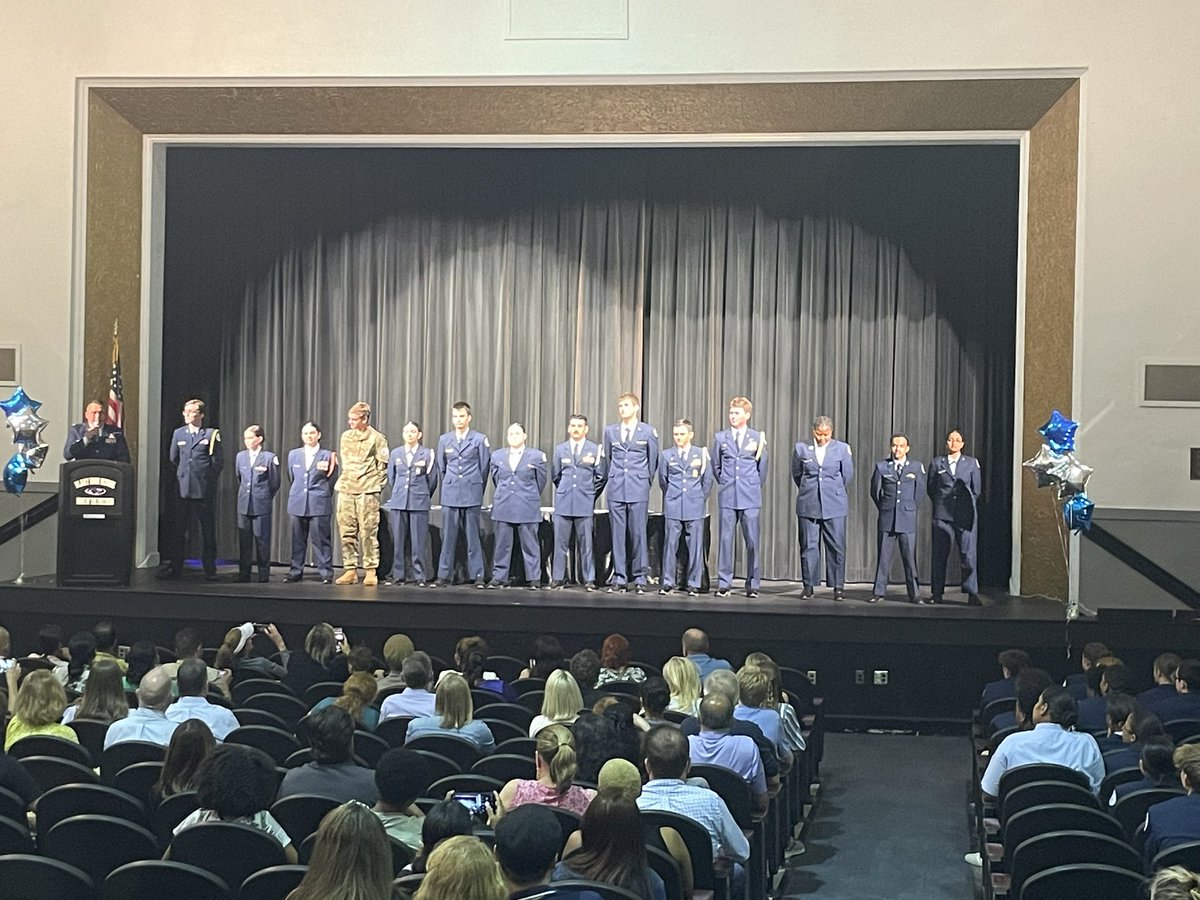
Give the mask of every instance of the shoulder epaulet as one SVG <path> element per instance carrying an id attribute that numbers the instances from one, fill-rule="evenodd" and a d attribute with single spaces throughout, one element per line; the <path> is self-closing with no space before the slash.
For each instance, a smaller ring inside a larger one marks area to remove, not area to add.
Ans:
<path id="1" fill-rule="evenodd" d="M 659 436 L 658 435 L 657 429 L 655 427 L 651 426 L 651 430 L 653 437 L 657 440 Z"/>
<path id="2" fill-rule="evenodd" d="M 540 457 L 541 455 L 541 461 L 544 463 L 548 462 L 547 461 L 547 454 L 543 451 L 539 451 Z"/>
<path id="3" fill-rule="evenodd" d="M 702 455 L 702 462 L 701 471 L 702 475 L 706 471 L 710 461 L 710 454 L 707 447 L 701 447 Z"/>
<path id="4" fill-rule="evenodd" d="M 484 435 L 483 436 L 483 442 L 484 446 L 490 449 L 490 445 L 489 440 L 486 434 Z"/>
<path id="5" fill-rule="evenodd" d="M 272 454 L 272 463 L 277 466 L 278 466 L 279 463 L 278 456 Z"/>
<path id="6" fill-rule="evenodd" d="M 212 435 L 209 442 L 209 456 L 213 454 L 216 443 L 220 441 L 220 433 L 218 429 L 212 429 Z"/>
<path id="7" fill-rule="evenodd" d="M 767 442 L 767 436 L 765 431 L 760 431 L 760 437 L 754 458 L 756 461 L 760 459 Z"/>
<path id="8" fill-rule="evenodd" d="M 852 450 L 849 444 L 845 444 L 847 451 L 848 455 L 852 455 Z"/>

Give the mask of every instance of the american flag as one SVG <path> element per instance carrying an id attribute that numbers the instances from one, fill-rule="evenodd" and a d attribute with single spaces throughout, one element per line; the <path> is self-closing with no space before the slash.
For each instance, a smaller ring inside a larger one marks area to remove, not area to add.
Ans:
<path id="1" fill-rule="evenodd" d="M 106 418 L 106 424 L 122 430 L 124 417 L 123 402 L 123 386 L 121 373 L 118 328 L 116 320 L 114 326 L 112 352 L 112 364 L 110 378 L 110 388 Z"/>

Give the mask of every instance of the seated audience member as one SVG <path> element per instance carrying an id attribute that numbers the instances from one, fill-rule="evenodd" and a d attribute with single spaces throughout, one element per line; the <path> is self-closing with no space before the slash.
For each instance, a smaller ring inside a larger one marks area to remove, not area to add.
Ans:
<path id="1" fill-rule="evenodd" d="M 476 636 L 463 637 L 457 642 L 454 654 L 454 660 L 457 671 L 466 681 L 470 689 L 477 689 L 493 691 L 501 696 L 505 702 L 516 702 L 517 694 L 508 684 L 495 673 L 486 670 L 486 662 L 489 655 L 488 645 L 482 637 Z M 437 685 L 456 670 L 445 670 L 438 677 Z"/>
<path id="2" fill-rule="evenodd" d="M 1107 772 L 1138 765 L 1141 755 L 1141 750 L 1146 740 L 1163 736 L 1165 732 L 1162 724 L 1154 714 L 1136 709 L 1122 722 L 1121 733 L 1123 744 L 1119 751 L 1105 756 L 1105 766 Z"/>
<path id="3" fill-rule="evenodd" d="M 302 723 L 310 742 L 312 761 L 296 768 L 289 769 L 284 776 L 279 791 L 279 798 L 300 794 L 314 794 L 344 802 L 354 799 L 372 806 L 378 798 L 373 771 L 355 764 L 353 757 L 354 721 L 347 711 L 334 705 L 306 715 Z"/>
<path id="4" fill-rule="evenodd" d="M 401 676 L 405 689 L 399 693 L 392 694 L 383 700 L 380 711 L 380 721 L 401 717 L 417 718 L 434 715 L 436 698 L 430 688 L 433 680 L 432 665 L 429 655 L 421 651 L 415 651 L 404 660 L 401 666 Z"/>
<path id="5" fill-rule="evenodd" d="M 625 759 L 635 765 L 639 765 L 642 755 L 642 735 L 650 727 L 635 714 L 631 698 L 608 698 L 612 701 L 600 712 L 601 716 L 613 723 L 615 734 L 615 741 L 608 755 L 609 759 Z"/>
<path id="6" fill-rule="evenodd" d="M 470 690 L 466 680 L 457 673 L 452 672 L 438 684 L 435 694 L 435 715 L 417 718 L 410 722 L 406 732 L 406 743 L 425 735 L 450 735 L 463 738 L 473 743 L 485 754 L 490 754 L 495 748 L 494 738 L 486 723 L 473 719 L 474 708 Z"/>
<path id="7" fill-rule="evenodd" d="M 781 673 L 779 667 L 767 654 L 760 652 L 753 652 L 747 655 L 745 665 L 749 667 L 758 668 L 767 675 L 770 685 L 767 701 L 768 706 L 778 711 L 781 719 L 784 742 L 791 752 L 804 750 L 806 745 L 799 716 L 791 699 L 782 687 Z"/>
<path id="8" fill-rule="evenodd" d="M 665 713 L 670 702 L 670 690 L 665 680 L 657 676 L 648 677 L 642 684 L 641 693 L 641 716 L 649 727 L 661 724 L 668 724 L 677 727 L 676 723 L 672 723 L 665 719 Z"/>
<path id="9" fill-rule="evenodd" d="M 190 658 L 203 659 L 203 647 L 201 635 L 195 628 L 185 627 L 174 634 L 174 649 L 177 661 L 163 663 L 163 668 L 172 679 L 177 679 L 179 665 Z M 229 683 L 231 672 L 224 672 L 206 664 L 206 679 L 208 683 L 217 687 L 227 699 L 231 698 Z"/>
<path id="10" fill-rule="evenodd" d="M 1200 786 L 1200 745 L 1188 744 L 1175 748 L 1173 761 L 1179 772 L 1179 779 L 1186 794 L 1149 807 L 1145 821 L 1143 853 L 1147 865 L 1161 851 L 1181 844 L 1200 841 L 1200 796 L 1195 792 Z"/>
<path id="11" fill-rule="evenodd" d="M 68 674 L 67 681 L 65 686 L 66 690 L 79 694 L 83 691 L 90 672 L 90 666 L 95 657 L 95 643 L 91 632 L 76 632 L 70 639 L 68 643 Z"/>
<path id="12" fill-rule="evenodd" d="M 984 686 L 980 701 L 980 708 L 983 708 L 995 700 L 1016 697 L 1016 678 L 1020 671 L 1031 664 L 1030 656 L 1023 650 L 1013 648 L 1003 651 L 998 656 L 998 662 L 1002 671 L 1002 680 L 990 682 Z"/>
<path id="13" fill-rule="evenodd" d="M 124 679 L 123 690 L 136 690 L 143 676 L 160 663 L 157 647 L 150 641 L 137 641 L 130 647 L 125 660 L 127 666 Z"/>
<path id="14" fill-rule="evenodd" d="M 64 710 L 61 721 L 65 725 L 77 719 L 93 719 L 111 723 L 128 715 L 129 707 L 120 669 L 110 660 L 96 660 L 91 667 L 89 676 L 81 696 Z"/>
<path id="15" fill-rule="evenodd" d="M 346 674 L 341 680 L 356 672 L 364 672 L 375 676 L 376 666 L 376 661 L 373 653 L 367 645 L 359 645 L 349 649 L 345 656 Z M 334 669 L 338 668 L 338 660 L 335 659 Z"/>
<path id="16" fill-rule="evenodd" d="M 1134 679 L 1132 671 L 1122 663 L 1118 662 L 1104 667 L 1101 682 L 1101 693 L 1106 697 L 1116 694 L 1124 694 L 1132 696 L 1134 684 Z"/>
<path id="17" fill-rule="evenodd" d="M 414 900 L 507 900 L 508 894 L 493 852 L 481 841 L 473 836 L 453 836 L 443 841 L 428 857 L 426 875 L 414 896 Z"/>
<path id="18" fill-rule="evenodd" d="M 534 642 L 528 666 L 520 672 L 519 678 L 535 678 L 547 680 L 554 671 L 566 668 L 565 654 L 561 644 L 557 637 L 546 635 L 539 635 Z"/>
<path id="19" fill-rule="evenodd" d="M 469 836 L 473 834 L 474 823 L 470 812 L 458 800 L 448 799 L 433 806 L 423 819 L 421 833 L 421 849 L 410 868 L 413 873 L 422 873 L 426 871 L 429 857 L 439 844 L 449 838 L 456 836 Z"/>
<path id="20" fill-rule="evenodd" d="M 765 736 L 757 724 L 751 721 L 733 718 L 728 726 L 729 734 L 750 737 L 755 743 L 769 790 L 779 784 L 779 763 L 774 743 Z M 706 697 L 720 694 L 728 700 L 731 709 L 738 703 L 740 688 L 735 674 L 729 670 L 716 670 L 704 680 L 704 692 Z M 699 717 L 688 717 L 680 726 L 681 732 L 689 738 L 700 733 L 701 723 Z"/>
<path id="21" fill-rule="evenodd" d="M 65 687 L 68 680 L 68 652 L 64 644 L 60 627 L 52 624 L 47 624 L 40 629 L 37 636 L 37 652 L 29 654 L 32 658 L 44 659 L 54 666 L 53 672 Z"/>
<path id="22" fill-rule="evenodd" d="M 576 681 L 567 670 L 557 669 L 551 673 L 546 683 L 541 713 L 533 718 L 528 730 L 530 737 L 535 737 L 542 728 L 550 724 L 560 724 L 569 726 L 575 722 L 583 708 L 583 700 Z"/>
<path id="23" fill-rule="evenodd" d="M 688 739 L 677 730 L 666 726 L 656 726 L 646 738 L 644 764 L 648 779 L 636 801 L 640 809 L 672 812 L 694 820 L 704 826 L 712 842 L 713 860 L 733 864 L 733 889 L 730 896 L 742 896 L 745 877 L 744 865 L 750 854 L 749 842 L 720 796 L 706 788 L 685 781 L 690 765 Z"/>
<path id="24" fill-rule="evenodd" d="M 403 666 L 405 661 L 415 653 L 413 642 L 407 635 L 398 633 L 389 637 L 384 645 L 383 652 L 384 662 L 387 667 L 387 672 L 380 675 L 377 681 L 377 691 L 381 693 L 386 691 L 406 688 L 406 684 L 403 678 Z"/>
<path id="25" fill-rule="evenodd" d="M 730 769 L 739 775 L 748 786 L 755 806 L 759 813 L 765 813 L 768 802 L 768 787 L 758 748 L 751 737 L 730 733 L 733 706 L 729 698 L 722 693 L 710 693 L 700 702 L 700 733 L 689 736 L 689 757 L 692 763 L 720 766 Z"/>
<path id="26" fill-rule="evenodd" d="M 1200 874 L 1189 871 L 1182 866 L 1173 866 L 1157 871 L 1150 879 L 1148 890 L 1149 900 L 1200 900 Z"/>
<path id="27" fill-rule="evenodd" d="M 577 770 L 574 781 L 590 785 L 597 784 L 600 770 L 605 763 L 617 755 L 615 747 L 617 741 L 616 726 L 614 721 L 600 714 L 586 711 L 572 724 L 571 729 L 576 759 Z"/>
<path id="28" fill-rule="evenodd" d="M 350 713 L 355 722 L 355 726 L 370 732 L 374 732 L 380 720 L 380 711 L 371 706 L 376 696 L 376 680 L 373 675 L 362 671 L 355 671 L 344 682 L 340 696 L 336 698 L 323 698 L 314 705 L 312 711 L 317 711 L 331 705 L 344 709 Z"/>
<path id="29" fill-rule="evenodd" d="M 618 681 L 643 682 L 647 676 L 640 667 L 631 665 L 632 655 L 628 640 L 621 634 L 615 633 L 607 636 L 603 643 L 600 655 L 601 667 L 596 685 L 602 687 L 609 682 Z"/>
<path id="30" fill-rule="evenodd" d="M 367 807 L 359 803 L 348 802 L 330 811 L 320 823 L 308 868 L 300 884 L 288 895 L 287 900 L 392 900 L 393 858 L 388 837 L 378 819 Z"/>
<path id="31" fill-rule="evenodd" d="M 1102 737 L 1097 736 L 1097 744 L 1103 754 L 1115 750 L 1121 750 L 1126 748 L 1126 738 L 1124 734 L 1124 727 L 1128 719 L 1138 709 L 1135 700 L 1127 694 L 1121 693 L 1111 693 L 1106 696 L 1106 735 Z M 1106 768 L 1111 772 L 1112 766 L 1108 764 L 1106 757 Z"/>
<path id="32" fill-rule="evenodd" d="M 574 784 L 577 772 L 575 748 L 571 731 L 563 725 L 549 725 L 541 730 L 536 737 L 535 766 L 535 779 L 512 779 L 498 792 L 496 809 L 492 821 L 497 821 L 509 811 L 530 803 L 561 808 L 581 815 L 595 796 L 594 791 Z"/>
<path id="33" fill-rule="evenodd" d="M 599 676 L 600 664 L 599 656 L 592 649 L 584 649 L 575 654 L 571 659 L 569 664 L 570 672 L 579 687 L 583 703 L 583 708 L 590 709 L 604 693 L 595 686 Z"/>
<path id="34" fill-rule="evenodd" d="M 182 722 L 172 735 L 168 745 L 159 779 L 151 789 L 152 809 L 165 798 L 197 789 L 200 767 L 217 745 L 214 736 L 204 721 L 194 718 Z"/>
<path id="35" fill-rule="evenodd" d="M 117 656 L 118 636 L 116 629 L 112 622 L 104 620 L 96 623 L 92 630 L 96 659 L 107 659 L 116 663 L 124 675 L 127 670 L 127 662 Z"/>
<path id="36" fill-rule="evenodd" d="M 0 751 L 0 788 L 5 789 L 18 796 L 25 805 L 26 811 L 30 809 L 42 792 L 37 784 L 24 766 L 5 751 Z M 0 701 L 0 711 L 4 704 Z"/>
<path id="37" fill-rule="evenodd" d="M 556 864 L 562 844 L 560 827 L 556 818 L 548 809 L 535 804 L 529 804 L 511 812 L 496 823 L 494 851 L 510 900 L 525 900 L 529 898 L 554 897 L 547 888 L 551 873 Z M 582 892 L 572 896 L 572 900 L 599 900 L 599 895 L 592 892 Z"/>
<path id="38" fill-rule="evenodd" d="M 981 788 L 985 798 L 994 799 L 997 795 L 1001 776 L 1010 768 L 1033 763 L 1051 763 L 1065 766 L 1082 772 L 1086 775 L 1093 793 L 1098 793 L 1105 773 L 1103 759 L 1092 735 L 1073 731 L 1077 715 L 1075 701 L 1064 687 L 1051 686 L 1043 690 L 1032 712 L 1033 729 L 1012 734 L 1005 738 L 992 755 L 981 781 Z"/>
<path id="39" fill-rule="evenodd" d="M 1200 720 L 1200 661 L 1194 659 L 1182 660 L 1175 673 L 1176 696 L 1163 699 L 1157 704 L 1157 714 L 1164 723 L 1177 720 Z"/>
<path id="40" fill-rule="evenodd" d="M 116 743 L 128 741 L 141 741 L 153 743 L 166 747 L 179 723 L 167 718 L 166 711 L 172 700 L 171 690 L 172 680 L 161 667 L 156 667 L 143 677 L 137 689 L 138 709 L 132 709 L 126 717 L 111 723 L 105 735 L 104 746 L 105 750 Z"/>
<path id="41" fill-rule="evenodd" d="M 1157 713 L 1157 706 L 1160 701 L 1175 696 L 1176 692 L 1174 677 L 1182 659 L 1175 653 L 1168 652 L 1159 655 L 1154 661 L 1152 671 L 1153 686 L 1137 695 L 1136 699 L 1139 707 L 1147 711 Z"/>
<path id="42" fill-rule="evenodd" d="M 1142 743 L 1138 766 L 1143 776 L 1140 780 L 1125 783 L 1116 786 L 1110 800 L 1110 805 L 1114 805 L 1122 797 L 1135 791 L 1147 789 L 1176 788 L 1179 783 L 1178 774 L 1173 761 L 1175 746 L 1169 736 L 1161 735 L 1148 738 Z"/>
<path id="43" fill-rule="evenodd" d="M 663 668 L 663 676 L 670 690 L 670 699 L 667 709 L 683 713 L 687 716 L 695 716 L 698 712 L 701 693 L 701 684 L 696 666 L 680 655 L 667 661 Z"/>
<path id="44" fill-rule="evenodd" d="M 4 745 L 5 752 L 19 739 L 35 735 L 46 735 L 58 737 L 77 743 L 78 739 L 74 731 L 60 722 L 66 707 L 66 696 L 62 685 L 52 671 L 43 669 L 31 671 L 24 679 L 18 688 L 19 667 L 13 666 L 5 672 L 11 717 L 6 725 Z"/>
<path id="45" fill-rule="evenodd" d="M 344 646 L 338 643 L 333 626 L 323 622 L 313 626 L 306 635 L 303 653 L 292 654 L 286 667 L 286 673 L 280 678 L 299 698 L 306 690 L 316 683 L 345 680 L 346 666 L 344 655 Z"/>
<path id="46" fill-rule="evenodd" d="M 247 622 L 229 630 L 218 650 L 215 661 L 216 668 L 231 670 L 234 681 L 252 678 L 264 678 L 282 680 L 287 674 L 291 654 L 274 624 L 265 625 L 261 631 L 275 646 L 282 662 L 276 663 L 264 657 L 251 655 L 254 649 L 255 628 L 254 623 Z"/>
<path id="47" fill-rule="evenodd" d="M 1103 691 L 1104 666 L 1098 663 L 1088 669 L 1086 674 L 1087 696 L 1084 700 L 1077 701 L 1077 729 L 1082 732 L 1094 733 L 1104 730 L 1107 701 Z"/>
<path id="48" fill-rule="evenodd" d="M 431 782 L 428 761 L 419 753 L 401 748 L 394 748 L 382 754 L 375 768 L 375 782 L 379 798 L 373 810 L 384 826 L 388 836 L 416 852 L 421 850 L 424 815 L 414 804 L 429 788 Z"/>
<path id="49" fill-rule="evenodd" d="M 1087 690 L 1086 675 L 1090 668 L 1100 660 L 1111 655 L 1111 651 L 1102 642 L 1090 642 L 1084 645 L 1081 655 L 1081 671 L 1067 676 L 1064 685 L 1078 703 L 1087 698 Z"/>
<path id="50" fill-rule="evenodd" d="M 166 709 L 166 717 L 177 724 L 192 719 L 198 719 L 206 723 L 217 741 L 223 741 L 228 734 L 240 725 L 233 712 L 222 706 L 210 703 L 207 698 L 208 684 L 208 668 L 203 660 L 192 657 L 183 661 L 177 668 L 176 680 L 180 697 Z"/>
<path id="51" fill-rule="evenodd" d="M 288 864 L 297 863 L 297 852 L 286 832 L 270 814 L 269 809 L 275 799 L 277 780 L 274 762 L 260 749 L 234 744 L 222 744 L 214 749 L 201 766 L 198 775 L 197 800 L 200 807 L 184 819 L 172 832 L 176 835 L 188 828 L 205 822 L 222 821 L 249 825 L 267 833 L 277 840 L 283 848 Z M 164 858 L 170 858 L 170 848 Z"/>
<path id="52" fill-rule="evenodd" d="M 1054 681 L 1046 670 L 1030 666 L 1023 669 L 1016 678 L 1017 693 L 1014 700 L 1013 709 L 1009 712 L 999 714 L 991 721 L 991 733 L 996 734 L 1010 727 L 1018 727 L 1022 730 L 1030 730 L 1033 726 L 1032 718 L 1033 710 L 1043 690 L 1054 685 Z"/>
<path id="53" fill-rule="evenodd" d="M 628 890 L 647 900 L 666 900 L 665 887 L 660 876 L 649 866 L 640 812 L 634 801 L 616 789 L 599 792 L 583 814 L 580 848 L 568 855 L 555 867 L 551 882 L 584 879 L 611 884 Z"/>
<path id="54" fill-rule="evenodd" d="M 709 637 L 705 632 L 699 629 L 692 628 L 684 632 L 681 643 L 682 655 L 688 659 L 697 669 L 699 680 L 702 681 L 715 670 L 733 670 L 732 665 L 726 660 L 709 656 Z"/>
<path id="55" fill-rule="evenodd" d="M 783 731 L 782 718 L 777 710 L 769 705 L 771 686 L 770 678 L 761 670 L 750 666 L 745 666 L 736 674 L 739 685 L 739 702 L 734 706 L 733 717 L 757 724 L 766 738 L 774 744 L 777 756 L 783 769 L 790 767 L 792 760 L 792 753 L 787 745 Z"/>

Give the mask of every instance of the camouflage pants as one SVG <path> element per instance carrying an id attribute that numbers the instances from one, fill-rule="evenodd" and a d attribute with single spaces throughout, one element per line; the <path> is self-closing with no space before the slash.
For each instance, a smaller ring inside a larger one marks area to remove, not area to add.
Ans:
<path id="1" fill-rule="evenodd" d="M 341 542 L 343 566 L 348 570 L 358 566 L 370 570 L 379 566 L 379 545 L 378 541 L 380 493 L 350 494 L 338 493 L 336 519 Z M 361 544 L 361 562 L 359 550 Z"/>

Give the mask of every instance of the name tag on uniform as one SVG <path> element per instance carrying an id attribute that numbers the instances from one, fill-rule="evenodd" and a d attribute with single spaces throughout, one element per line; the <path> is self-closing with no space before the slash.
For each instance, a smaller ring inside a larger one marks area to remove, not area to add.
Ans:
<path id="1" fill-rule="evenodd" d="M 267 472 L 267 465 L 260 465 L 255 467 L 255 471 L 260 472 Z"/>
<path id="2" fill-rule="evenodd" d="M 452 447 L 448 447 L 444 450 L 447 455 L 456 453 L 456 448 Z"/>
<path id="3" fill-rule="evenodd" d="M 186 446 L 187 442 L 182 440 L 177 442 L 178 447 L 179 446 Z"/>
<path id="4" fill-rule="evenodd" d="M 573 457 L 568 456 L 561 458 L 561 463 L 565 465 L 572 463 Z"/>
<path id="5" fill-rule="evenodd" d="M 913 473 L 908 473 L 905 477 L 909 479 L 915 479 L 915 474 Z"/>
<path id="6" fill-rule="evenodd" d="M 747 451 L 754 451 L 757 447 L 757 441 L 751 440 L 745 444 L 744 449 Z"/>
<path id="7" fill-rule="evenodd" d="M 199 441 L 199 446 L 204 446 L 208 444 L 209 443 L 208 439 L 201 439 L 203 440 Z"/>
<path id="8" fill-rule="evenodd" d="M 316 464 L 316 468 L 320 471 L 327 471 L 329 466 L 327 461 L 318 461 Z"/>
<path id="9" fill-rule="evenodd" d="M 645 440 L 639 440 L 635 442 L 639 445 L 647 445 L 649 441 Z"/>
<path id="10" fill-rule="evenodd" d="M 589 454 L 589 455 L 583 457 L 581 462 L 587 464 L 593 464 L 595 461 L 595 457 Z"/>
<path id="11" fill-rule="evenodd" d="M 414 461 L 412 468 L 417 469 L 424 468 L 425 464 L 425 460 Z"/>

